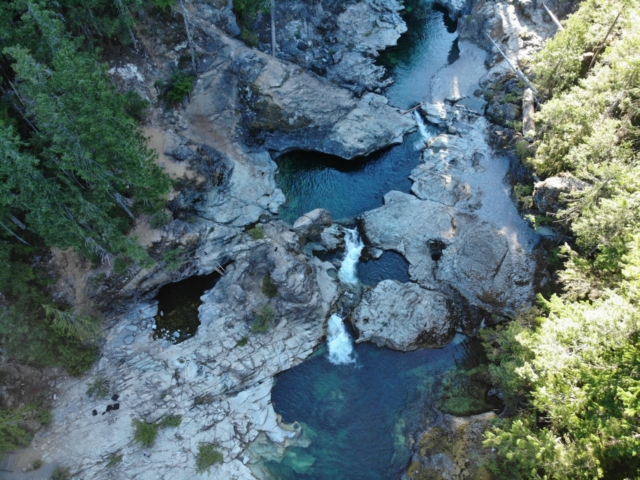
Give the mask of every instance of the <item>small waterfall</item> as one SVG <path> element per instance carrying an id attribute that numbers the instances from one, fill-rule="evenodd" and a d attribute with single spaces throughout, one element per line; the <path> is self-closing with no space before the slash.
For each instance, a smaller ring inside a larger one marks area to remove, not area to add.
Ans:
<path id="1" fill-rule="evenodd" d="M 353 352 L 352 340 L 345 328 L 342 318 L 336 314 L 332 314 L 328 321 L 328 336 L 327 341 L 329 353 L 328 358 L 331 363 L 337 365 L 344 365 L 356 362 Z"/>
<path id="2" fill-rule="evenodd" d="M 342 262 L 338 275 L 341 281 L 345 283 L 357 284 L 359 282 L 357 276 L 356 267 L 364 245 L 358 234 L 357 229 L 347 229 L 345 237 L 345 256 Z"/>
<path id="3" fill-rule="evenodd" d="M 419 132 L 422 138 L 422 140 L 416 143 L 415 148 L 417 150 L 423 149 L 426 143 L 432 136 L 429 132 L 426 125 L 423 120 L 417 109 L 413 111 L 414 117 L 418 125 Z"/>

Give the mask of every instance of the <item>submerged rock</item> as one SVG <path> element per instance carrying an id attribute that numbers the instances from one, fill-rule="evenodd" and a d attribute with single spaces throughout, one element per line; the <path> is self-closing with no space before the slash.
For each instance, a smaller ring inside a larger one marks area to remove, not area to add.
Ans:
<path id="1" fill-rule="evenodd" d="M 497 416 L 493 412 L 467 417 L 457 417 L 445 414 L 421 435 L 416 445 L 416 450 L 405 476 L 410 480 L 489 480 L 497 478 L 490 472 L 487 466 L 492 455 L 490 450 L 482 446 L 485 431 L 491 426 L 491 421 Z"/>
<path id="2" fill-rule="evenodd" d="M 368 291 L 352 314 L 352 320 L 359 333 L 358 342 L 371 341 L 378 345 L 404 351 L 408 351 L 426 347 L 435 348 L 444 346 L 454 337 L 455 327 L 450 310 L 449 300 L 443 294 L 427 290 L 415 284 L 407 283 L 403 284 L 393 280 L 383 280 L 373 289 Z"/>

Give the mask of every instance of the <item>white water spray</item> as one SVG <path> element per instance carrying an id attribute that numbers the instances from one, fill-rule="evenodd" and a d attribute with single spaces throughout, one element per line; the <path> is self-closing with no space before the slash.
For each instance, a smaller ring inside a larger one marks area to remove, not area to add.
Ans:
<path id="1" fill-rule="evenodd" d="M 338 275 L 340 280 L 345 283 L 357 284 L 358 282 L 356 267 L 364 245 L 358 234 L 357 229 L 347 229 L 345 237 L 345 256 L 342 262 Z"/>
<path id="2" fill-rule="evenodd" d="M 417 110 L 414 110 L 413 113 L 418 126 L 419 132 L 421 136 L 422 140 L 417 142 L 415 145 L 415 149 L 418 150 L 423 149 L 426 143 L 431 137 L 428 130 L 426 125 L 423 120 L 421 115 L 419 114 Z"/>
<path id="3" fill-rule="evenodd" d="M 328 358 L 331 363 L 337 365 L 342 365 L 354 363 L 356 362 L 353 352 L 352 340 L 345 328 L 342 318 L 335 313 L 328 319 L 328 336 L 327 341 L 329 353 Z"/>

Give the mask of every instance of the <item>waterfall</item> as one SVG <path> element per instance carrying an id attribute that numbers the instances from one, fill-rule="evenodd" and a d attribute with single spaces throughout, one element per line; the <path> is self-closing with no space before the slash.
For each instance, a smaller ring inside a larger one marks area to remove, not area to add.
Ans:
<path id="1" fill-rule="evenodd" d="M 327 341 L 329 353 L 328 358 L 331 363 L 337 365 L 355 363 L 355 358 L 353 352 L 352 340 L 345 328 L 342 318 L 335 313 L 328 319 L 328 336 Z"/>
<path id="2" fill-rule="evenodd" d="M 424 148 L 425 144 L 432 137 L 429 133 L 426 125 L 423 120 L 417 109 L 413 111 L 414 117 L 418 125 L 419 132 L 422 138 L 422 140 L 416 143 L 415 148 L 417 150 Z"/>
<path id="3" fill-rule="evenodd" d="M 358 234 L 357 229 L 347 229 L 345 237 L 345 255 L 340 268 L 338 276 L 342 282 L 354 284 L 358 283 L 356 268 L 360 255 L 364 245 Z"/>

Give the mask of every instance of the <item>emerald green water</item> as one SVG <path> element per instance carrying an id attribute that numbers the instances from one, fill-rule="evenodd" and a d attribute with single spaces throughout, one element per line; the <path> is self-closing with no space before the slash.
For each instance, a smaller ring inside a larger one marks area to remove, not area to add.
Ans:
<path id="1" fill-rule="evenodd" d="M 406 137 L 403 143 L 360 159 L 348 161 L 337 157 L 315 152 L 292 152 L 279 158 L 276 182 L 285 195 L 286 203 L 280 208 L 279 217 L 291 224 L 300 216 L 316 208 L 324 208 L 330 211 L 336 221 L 349 221 L 354 217 L 382 205 L 384 195 L 393 189 L 409 193 L 411 184 L 407 177 L 420 161 L 422 138 L 417 132 Z M 379 62 L 389 67 L 395 82 L 386 92 L 391 104 L 404 109 L 428 99 L 430 78 L 439 70 L 455 58 L 457 34 L 450 32 L 452 24 L 445 23 L 445 14 L 433 8 L 431 2 L 419 0 L 407 1 L 407 10 L 412 10 L 405 17 L 409 30 L 400 40 L 398 46 L 385 50 Z"/>
<path id="2" fill-rule="evenodd" d="M 272 401 L 276 412 L 282 415 L 284 422 L 300 421 L 303 433 L 312 443 L 307 447 L 289 447 L 282 459 L 265 461 L 264 466 L 275 480 L 397 480 L 406 469 L 411 455 L 411 437 L 438 400 L 439 385 L 445 373 L 466 361 L 475 341 L 458 336 L 454 342 L 441 349 L 427 349 L 404 353 L 377 347 L 371 344 L 355 345 L 356 365 L 335 365 L 329 362 L 324 346 L 310 359 L 278 376 L 272 392 Z"/>
<path id="3" fill-rule="evenodd" d="M 280 208 L 279 217 L 291 224 L 303 214 L 317 208 L 324 208 L 330 211 L 335 220 L 347 221 L 358 215 L 382 205 L 384 195 L 391 190 L 409 191 L 411 186 L 408 175 L 419 164 L 421 152 L 415 149 L 415 145 L 420 139 L 419 134 L 412 134 L 402 144 L 371 155 L 363 159 L 347 161 L 341 158 L 315 152 L 295 152 L 285 155 L 278 160 L 278 173 L 275 180 L 287 199 L 285 204 Z"/>
<path id="4" fill-rule="evenodd" d="M 476 348 L 477 341 L 458 336 L 452 343 L 441 349 L 427 349 L 403 353 L 366 344 L 354 345 L 356 364 L 338 365 L 329 362 L 326 345 L 320 346 L 313 356 L 301 364 L 278 375 L 271 396 L 275 410 L 286 423 L 299 422 L 303 436 L 284 450 L 273 447 L 267 454 L 262 451 L 258 469 L 277 480 L 398 480 L 409 465 L 413 437 L 434 408 L 467 402 L 464 382 L 451 386 L 451 378 L 464 378 L 467 370 L 475 361 L 469 363 L 469 352 Z M 421 139 L 418 133 L 406 137 L 403 144 L 357 161 L 348 161 L 317 153 L 293 152 L 278 159 L 279 173 L 276 180 L 288 200 L 278 215 L 290 223 L 301 215 L 319 207 L 328 209 L 335 220 L 347 220 L 382 205 L 383 196 L 390 190 L 409 191 L 411 185 L 407 177 L 419 161 L 421 152 L 415 148 Z M 400 108 L 407 108 L 427 99 L 430 79 L 441 68 L 456 59 L 455 26 L 428 2 L 420 0 L 406 0 L 408 31 L 398 46 L 383 53 L 381 61 L 390 67 L 396 82 L 386 93 L 391 103 Z M 407 267 L 403 257 L 387 251 L 379 260 L 357 264 L 358 279 L 364 284 L 374 285 L 386 277 L 408 282 Z M 475 404 L 488 409 L 482 386 L 473 390 Z"/>

